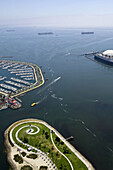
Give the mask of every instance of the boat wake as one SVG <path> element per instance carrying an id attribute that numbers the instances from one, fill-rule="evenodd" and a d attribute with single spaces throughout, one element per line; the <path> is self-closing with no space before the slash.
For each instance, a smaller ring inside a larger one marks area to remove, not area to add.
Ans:
<path id="1" fill-rule="evenodd" d="M 65 109 L 62 110 L 66 113 L 70 113 Z"/>
<path id="2" fill-rule="evenodd" d="M 50 71 L 52 78 L 54 74 L 54 71 L 51 69 L 50 68 L 49 73 Z"/>
<path id="3" fill-rule="evenodd" d="M 64 99 L 60 97 L 58 97 L 54 94 L 52 94 L 51 97 L 55 99 L 57 99 L 61 101 Z"/>
<path id="4" fill-rule="evenodd" d="M 106 147 L 109 151 L 113 153 L 113 151 L 110 147 L 106 146 Z"/>
<path id="5" fill-rule="evenodd" d="M 61 79 L 61 77 L 59 77 L 57 78 L 50 83 L 45 87 L 38 92 L 37 94 L 41 93 L 42 92 L 52 85 L 56 83 L 57 81 Z"/>
<path id="6" fill-rule="evenodd" d="M 96 133 L 95 135 L 90 129 L 85 126 L 85 129 L 95 137 L 96 137 Z"/>
<path id="7" fill-rule="evenodd" d="M 47 97 L 48 96 L 44 96 L 41 100 L 37 101 L 36 104 L 39 104 L 44 101 Z"/>
<path id="8" fill-rule="evenodd" d="M 92 102 L 99 102 L 99 100 L 92 100 Z"/>
<path id="9" fill-rule="evenodd" d="M 72 53 L 68 52 L 70 53 L 67 53 L 63 56 L 68 56 Z"/>
<path id="10" fill-rule="evenodd" d="M 58 98 L 54 95 L 56 94 L 52 94 L 51 97 L 55 99 L 56 99 Z"/>
<path id="11" fill-rule="evenodd" d="M 96 134 L 93 133 L 85 124 L 85 122 L 79 119 L 75 119 L 69 118 L 69 119 L 74 121 L 79 122 L 84 126 L 87 131 L 95 137 L 97 137 Z"/>

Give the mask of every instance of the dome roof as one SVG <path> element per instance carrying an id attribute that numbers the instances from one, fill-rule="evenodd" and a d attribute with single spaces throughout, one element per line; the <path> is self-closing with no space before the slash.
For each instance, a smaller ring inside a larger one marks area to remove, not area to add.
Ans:
<path id="1" fill-rule="evenodd" d="M 102 53 L 105 55 L 112 56 L 113 58 L 113 50 L 107 50 Z"/>

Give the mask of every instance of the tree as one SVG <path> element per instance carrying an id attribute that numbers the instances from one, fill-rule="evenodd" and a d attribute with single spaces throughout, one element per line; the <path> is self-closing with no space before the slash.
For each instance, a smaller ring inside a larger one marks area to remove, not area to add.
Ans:
<path id="1" fill-rule="evenodd" d="M 48 133 L 46 136 L 46 139 L 50 138 L 49 137 Z"/>
<path id="2" fill-rule="evenodd" d="M 56 142 L 60 142 L 60 138 L 58 137 L 56 137 L 55 140 Z"/>
<path id="3" fill-rule="evenodd" d="M 26 143 L 28 143 L 28 138 L 24 137 L 24 138 L 23 142 Z"/>
<path id="4" fill-rule="evenodd" d="M 43 134 L 46 132 L 43 130 L 42 133 Z"/>

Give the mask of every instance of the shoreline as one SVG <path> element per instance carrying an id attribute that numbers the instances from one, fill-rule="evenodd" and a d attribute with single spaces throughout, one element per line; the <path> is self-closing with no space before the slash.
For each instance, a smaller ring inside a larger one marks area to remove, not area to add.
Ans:
<path id="1" fill-rule="evenodd" d="M 16 166 L 12 160 L 11 157 L 11 153 L 10 155 L 11 151 L 11 147 L 12 147 L 10 143 L 8 138 L 8 134 L 9 128 L 7 128 L 4 133 L 4 142 L 5 148 L 7 155 L 7 160 L 9 164 L 13 170 L 17 170 Z"/>
<path id="2" fill-rule="evenodd" d="M 12 146 L 11 145 L 8 138 L 8 134 L 9 130 L 15 126 L 15 125 L 20 124 L 24 122 L 35 122 L 43 124 L 49 128 L 49 129 L 54 131 L 57 135 L 66 145 L 78 158 L 79 159 L 85 164 L 88 169 L 89 170 L 95 170 L 91 163 L 78 151 L 73 147 L 75 146 L 73 146 L 67 141 L 66 140 L 57 130 L 50 125 L 44 121 L 43 120 L 28 118 L 30 119 L 25 119 L 17 121 L 11 125 L 6 129 L 4 133 L 5 141 L 5 146 L 9 147 L 8 148 L 7 151 L 7 159 L 8 161 L 11 165 L 12 167 L 12 163 L 14 168 L 15 168 L 15 164 L 14 163 L 11 159 L 11 156 L 10 151 Z"/>

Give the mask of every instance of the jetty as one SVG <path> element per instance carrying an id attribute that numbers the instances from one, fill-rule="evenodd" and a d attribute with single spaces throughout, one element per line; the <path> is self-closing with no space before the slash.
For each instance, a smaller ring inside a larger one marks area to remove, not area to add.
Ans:
<path id="1" fill-rule="evenodd" d="M 71 136 L 67 138 L 66 137 L 66 141 L 68 141 L 74 139 L 74 138 L 75 137 Z"/>

